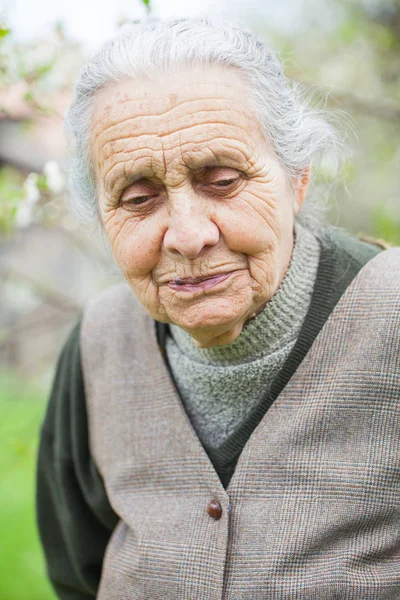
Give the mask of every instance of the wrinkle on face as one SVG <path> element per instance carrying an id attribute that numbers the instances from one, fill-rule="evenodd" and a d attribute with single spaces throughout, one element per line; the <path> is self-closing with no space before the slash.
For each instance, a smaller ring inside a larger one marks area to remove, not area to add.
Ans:
<path id="1" fill-rule="evenodd" d="M 295 199 L 285 173 L 264 136 L 245 98 L 245 84 L 238 73 L 217 68 L 191 70 L 161 77 L 158 81 L 130 81 L 102 90 L 96 98 L 92 134 L 92 155 L 103 224 L 119 267 L 135 293 L 152 317 L 162 321 L 179 324 L 201 344 L 226 343 L 239 334 L 246 320 L 273 296 L 283 277 L 290 259 L 293 241 L 293 218 Z M 219 293 L 183 298 L 182 294 L 169 286 L 168 282 L 178 278 L 206 276 L 219 272 L 232 272 L 229 285 Z M 234 188 L 220 193 L 203 183 L 202 173 L 212 168 L 225 170 L 239 176 Z M 138 188 L 138 180 L 145 196 L 151 197 L 140 206 L 120 202 L 122 191 Z M 198 256 L 193 256 L 194 247 L 199 248 Z"/>
<path id="2" fill-rule="evenodd" d="M 107 102 L 107 96 L 108 88 L 104 88 L 97 97 L 99 102 L 103 96 L 101 115 L 97 118 L 95 113 L 92 122 L 92 141 L 94 142 L 98 136 L 106 135 L 111 128 L 123 126 L 128 122 L 140 122 L 146 117 L 164 116 L 167 120 L 172 118 L 176 120 L 176 115 L 170 115 L 175 109 L 187 113 L 186 105 L 196 103 L 210 104 L 210 111 L 218 111 L 226 106 L 226 98 L 234 99 L 237 94 L 237 87 L 225 83 L 221 80 L 209 83 L 203 76 L 205 72 L 192 69 L 187 73 L 188 93 L 184 98 L 181 93 L 185 91 L 181 88 L 179 94 L 157 94 L 158 82 L 138 82 L 136 90 L 127 81 L 127 85 L 121 84 L 117 91 L 113 84 L 115 91 L 112 102 Z M 196 85 L 201 80 L 201 88 L 197 85 L 197 96 L 191 95 L 190 84 Z M 177 80 L 175 76 L 164 77 L 164 82 Z M 116 120 L 113 113 L 116 107 L 118 111 L 118 119 Z M 222 77 L 228 73 L 221 73 Z M 171 103 L 171 97 L 175 99 Z"/>
<path id="3" fill-rule="evenodd" d="M 232 126 L 231 137 L 225 135 L 226 128 L 212 128 L 201 124 L 202 130 L 202 140 L 198 135 L 194 145 L 193 140 L 182 140 L 182 133 L 174 134 L 174 138 L 153 138 L 151 144 L 146 140 L 142 140 L 141 144 L 130 150 L 128 148 L 122 153 L 109 159 L 101 161 L 104 186 L 108 194 L 113 194 L 123 186 L 128 185 L 142 177 L 153 177 L 163 182 L 167 185 L 174 186 L 190 170 L 199 169 L 210 162 L 210 154 L 217 167 L 223 159 L 219 155 L 219 149 L 223 144 L 229 149 L 231 157 L 224 160 L 224 165 L 248 171 L 249 175 L 253 175 L 257 164 L 254 157 L 246 151 L 246 145 L 234 139 L 235 130 Z"/>
<path id="4" fill-rule="evenodd" d="M 95 119 L 92 137 L 92 144 L 96 158 L 95 164 L 107 173 L 122 160 L 139 160 L 146 156 L 149 161 L 150 156 L 164 149 L 165 162 L 169 162 L 167 153 L 171 154 L 175 148 L 180 147 L 183 155 L 189 154 L 188 159 L 196 160 L 196 156 L 203 148 L 197 148 L 195 154 L 191 148 L 194 144 L 207 146 L 211 140 L 226 139 L 227 143 L 241 145 L 238 150 L 243 154 L 247 154 L 246 161 L 254 160 L 256 145 L 252 141 L 253 136 L 260 133 L 254 125 L 254 122 L 244 110 L 237 109 L 236 94 L 232 92 L 232 86 L 217 84 L 208 85 L 202 81 L 201 86 L 197 85 L 198 95 L 204 94 L 203 87 L 216 89 L 217 94 L 213 96 L 184 98 L 171 109 L 167 100 L 163 97 L 155 97 L 152 106 L 147 102 L 144 110 L 140 109 L 143 105 L 143 98 L 124 99 L 124 110 L 132 113 L 134 117 L 128 118 L 118 113 L 117 119 L 115 114 L 118 110 L 118 99 L 113 113 L 108 112 L 106 119 Z M 217 97 L 222 91 L 230 90 L 227 99 Z M 106 88 L 97 99 L 97 104 L 107 92 Z M 235 100 L 234 104 L 230 103 L 227 109 L 227 100 Z M 160 177 L 165 175 L 160 168 Z M 165 138 L 161 146 L 160 138 Z M 227 131 L 230 136 L 224 136 Z M 176 114 L 171 115 L 171 110 Z"/>

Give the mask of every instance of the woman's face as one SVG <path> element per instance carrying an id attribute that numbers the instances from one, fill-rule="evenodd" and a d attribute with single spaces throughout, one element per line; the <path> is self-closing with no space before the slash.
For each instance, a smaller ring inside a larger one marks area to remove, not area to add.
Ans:
<path id="1" fill-rule="evenodd" d="M 159 78 L 155 81 L 128 81 L 102 90 L 96 98 L 92 131 L 92 153 L 101 218 L 117 263 L 135 294 L 151 316 L 160 321 L 177 324 L 191 334 L 201 347 L 229 343 L 239 335 L 245 322 L 273 296 L 285 275 L 291 256 L 293 241 L 293 218 L 305 195 L 308 174 L 303 176 L 294 187 L 289 182 L 279 162 L 266 141 L 245 97 L 245 85 L 238 73 L 218 68 L 205 69 L 198 68 Z"/>

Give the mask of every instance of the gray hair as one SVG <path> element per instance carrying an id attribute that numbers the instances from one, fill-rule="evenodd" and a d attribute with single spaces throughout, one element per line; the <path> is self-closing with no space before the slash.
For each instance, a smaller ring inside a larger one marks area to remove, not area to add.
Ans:
<path id="1" fill-rule="evenodd" d="M 99 91 L 110 85 L 128 80 L 142 79 L 147 80 L 186 66 L 221 66 L 236 70 L 243 75 L 248 85 L 247 93 L 249 102 L 271 147 L 279 159 L 283 168 L 292 182 L 311 165 L 314 171 L 329 162 L 339 168 L 342 144 L 335 128 L 330 122 L 325 111 L 311 106 L 310 97 L 305 97 L 300 87 L 285 77 L 280 63 L 270 49 L 252 32 L 234 23 L 204 19 L 174 19 L 165 21 L 149 21 L 145 23 L 125 26 L 115 38 L 106 43 L 103 47 L 82 69 L 75 90 L 75 97 L 66 115 L 65 128 L 70 154 L 70 207 L 80 221 L 88 223 L 98 220 L 98 205 L 91 161 L 90 136 L 93 100 Z"/>

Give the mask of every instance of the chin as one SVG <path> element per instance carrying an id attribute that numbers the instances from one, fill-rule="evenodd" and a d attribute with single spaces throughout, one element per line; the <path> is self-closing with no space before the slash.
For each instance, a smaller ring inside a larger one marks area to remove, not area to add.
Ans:
<path id="1" fill-rule="evenodd" d="M 248 314 L 252 310 L 247 306 L 242 306 L 236 301 L 229 302 L 220 299 L 212 301 L 208 301 L 198 305 L 187 307 L 186 309 L 180 310 L 178 314 L 170 313 L 170 322 L 179 326 L 185 330 L 191 335 L 197 339 L 205 336 L 205 338 L 223 335 L 238 324 L 245 321 Z"/>

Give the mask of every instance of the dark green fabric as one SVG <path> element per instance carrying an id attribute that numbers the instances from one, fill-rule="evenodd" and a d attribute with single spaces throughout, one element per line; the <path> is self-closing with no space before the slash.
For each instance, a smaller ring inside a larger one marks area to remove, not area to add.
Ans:
<path id="1" fill-rule="evenodd" d="M 88 444 L 88 429 L 79 344 L 79 322 L 70 335 L 60 356 L 49 402 L 41 433 L 37 467 L 37 514 L 38 526 L 46 558 L 49 577 L 60 600 L 94 600 L 98 586 L 105 549 L 118 518 L 110 506 L 101 477 L 90 456 Z M 375 246 L 358 241 L 341 232 L 333 231 L 325 233 L 321 240 L 321 256 L 311 305 L 297 342 L 278 376 L 259 404 L 240 427 L 217 449 L 205 448 L 223 484 L 228 485 L 240 453 L 255 427 L 294 373 L 342 294 L 363 265 L 381 250 Z M 164 348 L 168 325 L 156 323 L 159 344 Z"/>
<path id="2" fill-rule="evenodd" d="M 58 361 L 53 387 L 41 432 L 37 468 L 37 518 L 40 535 L 45 554 L 49 577 L 59 597 L 64 600 L 93 600 L 98 587 L 105 548 L 118 519 L 110 507 L 101 478 L 90 456 L 88 445 L 88 428 L 80 357 L 78 324 L 71 333 Z"/>

